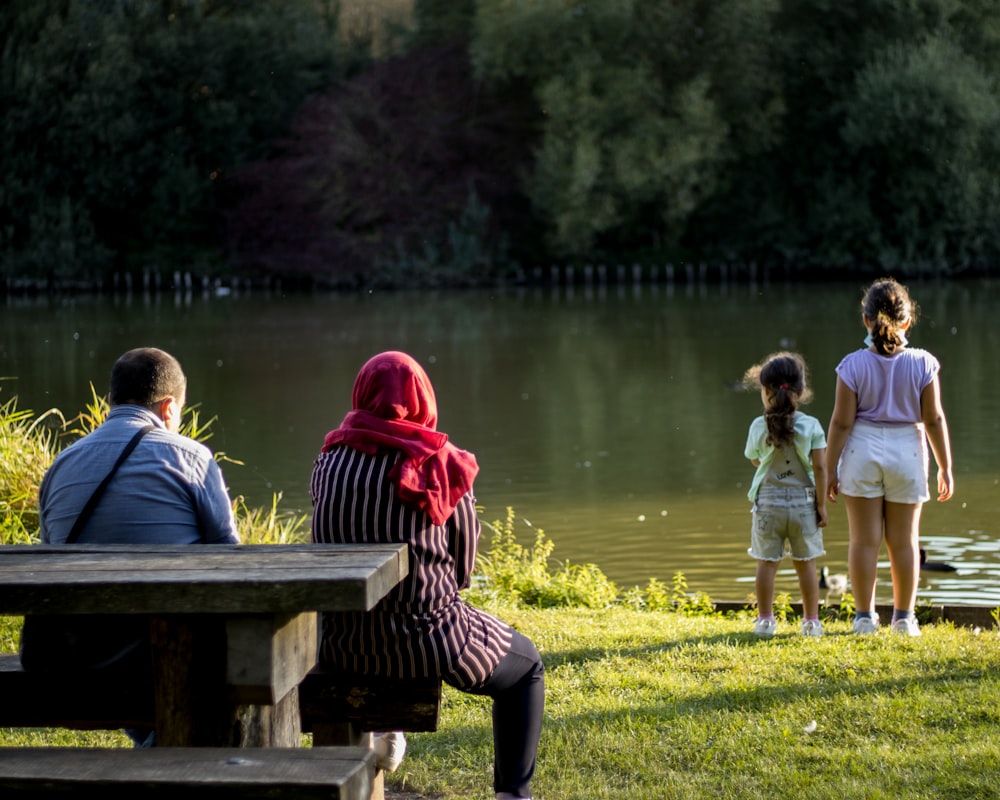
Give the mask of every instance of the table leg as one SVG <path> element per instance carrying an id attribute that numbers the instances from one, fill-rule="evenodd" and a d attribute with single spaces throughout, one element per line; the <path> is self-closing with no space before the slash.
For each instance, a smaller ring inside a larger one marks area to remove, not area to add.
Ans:
<path id="1" fill-rule="evenodd" d="M 158 746 L 235 747 L 299 747 L 302 742 L 297 690 L 295 686 L 274 704 L 246 704 L 233 699 L 226 682 L 227 645 L 224 619 L 189 615 L 172 615 L 151 620 L 151 639 L 153 655 L 154 693 L 157 726 L 156 741 Z"/>
<path id="2" fill-rule="evenodd" d="M 225 661 L 226 647 L 223 620 L 185 615 L 173 615 L 151 619 L 151 637 L 154 683 L 154 702 L 156 713 L 156 744 L 165 747 L 196 746 L 234 746 L 235 710 L 225 692 Z"/>

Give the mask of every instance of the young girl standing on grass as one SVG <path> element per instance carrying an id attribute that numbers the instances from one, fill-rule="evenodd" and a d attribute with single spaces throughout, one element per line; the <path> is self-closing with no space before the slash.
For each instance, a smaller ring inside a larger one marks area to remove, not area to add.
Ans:
<path id="1" fill-rule="evenodd" d="M 902 635 L 920 636 L 920 630 L 914 614 L 919 570 L 919 525 L 922 506 L 928 499 L 928 441 L 938 468 L 938 501 L 948 500 L 954 491 L 948 426 L 940 400 L 939 361 L 928 351 L 907 347 L 906 333 L 916 323 L 918 310 L 905 287 L 892 279 L 879 279 L 868 288 L 862 302 L 862 322 L 867 330 L 866 347 L 847 354 L 838 365 L 835 401 L 829 428 L 827 495 L 832 503 L 840 493 L 844 496 L 849 528 L 848 564 L 857 613 L 852 627 L 856 634 L 872 634 L 879 628 L 879 618 L 874 609 L 878 555 L 884 538 L 889 553 L 894 606 L 891 630 Z"/>
<path id="2" fill-rule="evenodd" d="M 816 418 L 798 411 L 798 405 L 810 401 L 812 394 L 806 383 L 807 370 L 803 358 L 796 353 L 780 352 L 771 355 L 745 372 L 744 385 L 760 388 L 765 413 L 751 422 L 744 453 L 757 469 L 747 496 L 753 504 L 750 555 L 757 559 L 755 587 L 758 613 L 753 632 L 758 636 L 769 638 L 775 634 L 776 626 L 773 610 L 775 579 L 779 563 L 789 550 L 797 574 L 803 605 L 802 635 L 821 636 L 824 629 L 818 617 L 820 590 L 815 560 L 825 552 L 821 530 L 827 523 L 825 496 L 815 488 L 826 486 L 826 442 L 823 428 Z"/>

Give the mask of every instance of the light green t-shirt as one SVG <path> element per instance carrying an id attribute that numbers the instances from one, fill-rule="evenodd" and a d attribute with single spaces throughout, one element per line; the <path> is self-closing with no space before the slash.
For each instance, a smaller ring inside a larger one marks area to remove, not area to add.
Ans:
<path id="1" fill-rule="evenodd" d="M 750 425 L 744 453 L 747 459 L 760 461 L 747 496 L 752 503 L 755 499 L 758 489 L 771 467 L 775 454 L 781 449 L 766 443 L 768 432 L 764 416 L 758 416 Z M 811 455 L 811 451 L 826 448 L 825 433 L 822 426 L 816 418 L 801 412 L 796 412 L 793 422 L 795 432 L 793 442 L 794 449 L 811 482 L 815 486 Z"/>

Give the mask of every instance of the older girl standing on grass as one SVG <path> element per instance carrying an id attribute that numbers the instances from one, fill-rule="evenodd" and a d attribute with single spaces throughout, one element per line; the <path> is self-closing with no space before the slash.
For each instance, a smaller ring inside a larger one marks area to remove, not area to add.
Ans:
<path id="1" fill-rule="evenodd" d="M 874 609 L 878 554 L 884 537 L 890 559 L 894 606 L 891 630 L 904 635 L 921 635 L 914 613 L 919 571 L 919 525 L 922 506 L 928 499 L 928 441 L 938 468 L 938 501 L 945 501 L 953 495 L 952 463 L 948 427 L 941 403 L 938 360 L 927 351 L 908 347 L 906 334 L 917 321 L 918 309 L 905 287 L 892 279 L 879 279 L 868 288 L 862 302 L 862 322 L 867 330 L 866 347 L 848 354 L 838 365 L 835 401 L 828 433 L 828 497 L 834 503 L 838 494 L 844 495 L 849 527 L 848 565 L 857 612 L 852 628 L 856 634 L 872 634 L 879 628 L 879 618 Z"/>
<path id="2" fill-rule="evenodd" d="M 821 636 L 824 628 L 818 618 L 819 588 L 815 559 L 825 553 L 821 530 L 827 523 L 825 498 L 815 487 L 825 487 L 825 438 L 822 426 L 816 418 L 798 411 L 798 405 L 811 400 L 811 392 L 806 383 L 806 365 L 801 355 L 780 351 L 745 372 L 744 385 L 760 387 L 764 413 L 751 423 L 744 453 L 757 469 L 747 497 L 753 502 L 753 522 L 749 554 L 757 559 L 755 591 L 759 615 L 754 625 L 755 635 L 768 638 L 774 635 L 776 627 L 773 609 L 775 579 L 779 563 L 790 550 L 799 583 L 803 608 L 802 635 Z"/>

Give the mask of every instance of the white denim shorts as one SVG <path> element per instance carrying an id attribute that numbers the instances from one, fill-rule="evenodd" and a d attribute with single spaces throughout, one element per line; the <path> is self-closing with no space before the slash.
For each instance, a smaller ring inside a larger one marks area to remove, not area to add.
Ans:
<path id="1" fill-rule="evenodd" d="M 838 478 L 841 493 L 848 496 L 867 498 L 884 497 L 889 503 L 920 504 L 930 499 L 928 488 L 929 450 L 923 425 L 881 426 L 863 422 L 856 422 L 849 435 L 838 465 Z"/>
<path id="2" fill-rule="evenodd" d="M 825 554 L 821 529 L 819 528 L 816 506 L 816 489 L 809 487 L 782 487 L 762 485 L 758 491 L 752 510 L 751 547 L 746 552 L 755 559 L 765 561 L 781 561 L 789 552 L 794 560 L 811 560 Z"/>

